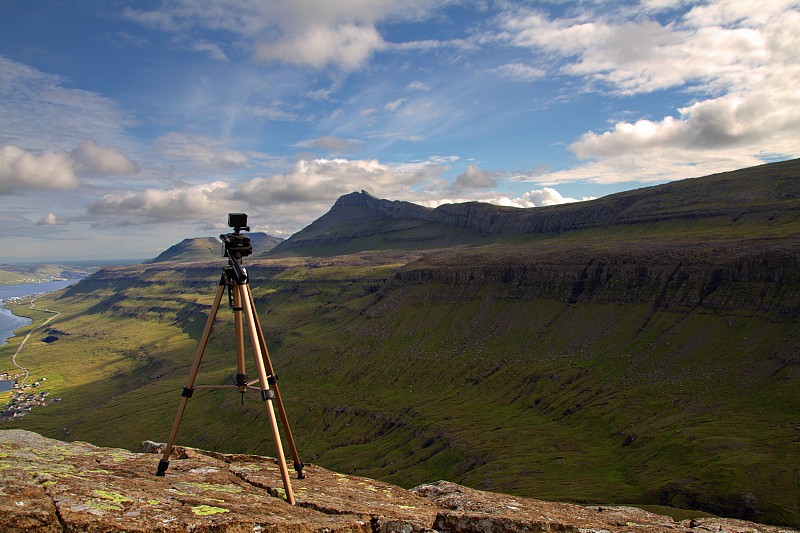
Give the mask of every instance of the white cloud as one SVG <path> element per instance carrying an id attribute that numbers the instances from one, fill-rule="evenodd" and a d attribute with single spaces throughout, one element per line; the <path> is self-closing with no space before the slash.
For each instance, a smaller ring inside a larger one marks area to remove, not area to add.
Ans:
<path id="1" fill-rule="evenodd" d="M 409 101 L 407 98 L 400 98 L 388 103 L 383 107 L 387 111 L 395 111 Z"/>
<path id="2" fill-rule="evenodd" d="M 238 186 L 234 198 L 240 201 L 246 201 L 255 206 L 261 206 L 283 202 L 330 202 L 342 195 L 355 191 L 368 190 L 379 197 L 394 198 L 408 197 L 412 195 L 412 188 L 425 186 L 436 183 L 444 167 L 437 161 L 427 161 L 403 164 L 387 164 L 374 160 L 350 160 L 342 158 L 328 159 L 300 160 L 287 173 L 253 179 Z"/>
<path id="3" fill-rule="evenodd" d="M 68 190 L 78 188 L 81 184 L 78 175 L 90 176 L 97 175 L 124 175 L 138 172 L 138 167 L 116 148 L 99 146 L 94 141 L 85 140 L 70 154 L 56 147 L 50 147 L 39 152 L 31 151 L 12 145 L 7 145 L 0 148 L 0 195 L 29 190 Z"/>
<path id="4" fill-rule="evenodd" d="M 230 148 L 230 142 L 205 136 L 194 135 L 172 132 L 161 136 L 157 141 L 158 150 L 166 157 L 173 160 L 199 164 L 210 170 L 227 170 L 247 167 L 251 159 L 248 154 Z"/>
<path id="5" fill-rule="evenodd" d="M 800 157 L 800 97 L 795 88 L 800 85 L 800 33 L 800 13 L 796 2 L 781 0 L 760 4 L 758 9 L 743 0 L 724 0 L 696 5 L 685 14 L 675 10 L 686 2 L 653 1 L 643 4 L 641 13 L 631 10 L 626 21 L 615 14 L 584 13 L 572 19 L 553 20 L 534 10 L 521 15 L 507 14 L 503 21 L 509 41 L 518 46 L 546 52 L 561 62 L 560 74 L 584 79 L 589 84 L 599 83 L 622 95 L 646 93 L 668 88 L 683 88 L 691 99 L 672 116 L 617 122 L 613 128 L 604 132 L 586 132 L 569 146 L 576 156 L 593 161 L 535 178 L 541 184 L 583 180 L 603 183 L 633 181 L 666 181 L 760 164 L 763 158 Z M 648 18 L 645 12 L 671 11 L 673 19 L 660 22 Z"/>
<path id="6" fill-rule="evenodd" d="M 49 213 L 36 222 L 36 225 L 43 226 L 59 226 L 69 224 L 65 221 L 60 219 L 53 213 Z"/>
<path id="7" fill-rule="evenodd" d="M 509 63 L 490 70 L 493 72 L 504 78 L 514 81 L 528 82 L 540 79 L 546 75 L 546 71 L 544 70 L 520 63 Z"/>
<path id="8" fill-rule="evenodd" d="M 150 11 L 127 8 L 123 13 L 126 18 L 147 26 L 170 32 L 188 39 L 197 27 L 229 32 L 240 37 L 243 45 L 251 49 L 255 60 L 265 62 L 277 61 L 314 68 L 320 68 L 332 65 L 344 71 L 351 71 L 362 67 L 374 52 L 395 45 L 384 42 L 376 27 L 377 23 L 390 20 L 413 21 L 424 19 L 456 0 L 352 0 L 332 2 L 328 0 L 303 0 L 288 2 L 281 0 L 247 0 L 220 2 L 213 0 L 177 0 Z"/>
<path id="9" fill-rule="evenodd" d="M 205 221 L 212 217 L 223 219 L 226 212 L 248 212 L 252 221 L 267 221 L 276 234 L 293 233 L 324 213 L 339 196 L 364 189 L 382 198 L 413 198 L 420 195 L 416 190 L 428 188 L 437 189 L 443 186 L 440 175 L 452 158 L 445 158 L 401 164 L 388 164 L 373 160 L 336 159 L 299 160 L 289 171 L 265 177 L 257 177 L 241 183 L 215 182 L 194 185 L 186 184 L 164 189 L 153 188 L 109 194 L 89 205 L 87 212 L 90 217 L 109 225 L 151 224 L 165 222 Z"/>
<path id="10" fill-rule="evenodd" d="M 212 216 L 222 216 L 231 205 L 229 201 L 230 197 L 228 184 L 220 181 L 211 183 L 164 189 L 149 188 L 143 191 L 131 191 L 106 195 L 88 206 L 87 212 L 91 215 L 111 218 L 127 224 L 150 223 L 164 221 L 179 221 L 203 219 Z"/>
<path id="11" fill-rule="evenodd" d="M 216 44 L 207 42 L 196 42 L 192 47 L 193 50 L 201 52 L 207 53 L 210 58 L 214 60 L 221 61 L 230 61 L 220 46 Z"/>
<path id="12" fill-rule="evenodd" d="M 795 118 L 800 111 L 800 95 L 793 95 L 791 89 L 768 90 L 764 87 L 737 95 L 730 95 L 698 102 L 679 110 L 679 118 L 667 117 L 659 121 L 641 120 L 632 123 L 618 122 L 613 129 L 600 134 L 588 132 L 569 146 L 579 158 L 598 160 L 591 165 L 592 173 L 598 173 L 600 166 L 605 165 L 608 171 L 599 172 L 604 177 L 591 179 L 601 181 L 624 181 L 656 179 L 676 179 L 756 165 L 763 162 L 760 157 L 784 158 L 800 156 L 800 124 Z M 800 84 L 800 76 L 793 76 Z M 777 78 L 767 84 L 778 83 Z M 637 159 L 642 163 L 631 163 Z"/>
<path id="13" fill-rule="evenodd" d="M 430 91 L 430 87 L 425 83 L 420 81 L 413 81 L 406 86 L 407 89 L 412 90 L 426 91 Z"/>
<path id="14" fill-rule="evenodd" d="M 301 34 L 289 34 L 275 42 L 262 43 L 256 47 L 254 56 L 257 61 L 268 62 L 277 61 L 317 68 L 321 68 L 331 64 L 345 71 L 355 70 L 363 66 L 374 51 L 383 48 L 383 40 L 375 27 L 370 25 L 343 24 L 332 27 L 328 26 L 319 26 L 308 28 Z"/>
<path id="15" fill-rule="evenodd" d="M 174 31 L 179 28 L 179 24 L 175 19 L 172 14 L 164 11 L 139 11 L 129 8 L 125 8 L 122 14 L 124 17 L 146 26 L 168 31 Z"/>
<path id="16" fill-rule="evenodd" d="M 0 55 L 0 115 L 3 125 L 0 129 L 0 145 L 10 144 L 30 150 L 44 150 L 53 146 L 76 146 L 85 139 L 102 139 L 104 144 L 122 147 L 126 149 L 130 148 L 130 141 L 124 130 L 132 122 L 114 101 L 98 93 L 64 87 L 68 82 L 62 78 L 10 60 Z"/>
<path id="17" fill-rule="evenodd" d="M 298 115 L 293 112 L 282 108 L 283 104 L 277 101 L 273 101 L 270 107 L 258 106 L 249 107 L 249 110 L 253 115 L 275 121 L 294 121 L 298 119 Z"/>
<path id="18" fill-rule="evenodd" d="M 77 171 L 82 174 L 91 175 L 118 175 L 133 174 L 139 172 L 138 166 L 124 155 L 118 148 L 102 146 L 88 139 L 81 142 L 81 144 L 70 154 L 77 165 Z"/>
<path id="19" fill-rule="evenodd" d="M 359 148 L 359 144 L 336 136 L 325 136 L 315 139 L 303 141 L 295 144 L 296 147 L 303 148 L 314 148 L 335 153 L 350 152 Z"/>
<path id="20" fill-rule="evenodd" d="M 526 181 L 544 185 L 555 185 L 568 182 L 585 182 L 601 184 L 662 182 L 702 176 L 720 172 L 734 170 L 762 164 L 762 160 L 753 155 L 738 151 L 725 151 L 703 154 L 703 158 L 687 158 L 684 152 L 662 147 L 649 149 L 638 153 L 631 153 L 606 157 L 595 161 L 579 164 L 571 168 L 551 172 L 539 173 L 533 176 L 516 176 L 517 181 Z"/>
<path id="21" fill-rule="evenodd" d="M 773 64 L 776 32 L 798 22 L 796 2 L 782 1 L 771 2 L 753 10 L 752 3 L 739 0 L 724 0 L 710 5 L 697 6 L 684 17 L 662 23 L 644 16 L 635 9 L 628 11 L 630 20 L 611 19 L 612 15 L 588 12 L 571 19 L 551 19 L 539 12 L 508 13 L 503 20 L 503 26 L 511 43 L 518 46 L 552 53 L 554 60 L 567 62 L 561 69 L 564 73 L 602 82 L 621 94 L 633 94 L 680 86 L 691 83 L 708 90 L 721 91 L 752 80 L 753 71 Z"/>
<path id="22" fill-rule="evenodd" d="M 415 202 L 428 207 L 434 208 L 446 204 L 461 203 L 475 200 L 501 206 L 521 208 L 528 208 L 549 206 L 582 201 L 586 201 L 594 199 L 593 197 L 585 197 L 579 200 L 574 198 L 565 197 L 556 190 L 548 187 L 543 187 L 545 188 L 529 191 L 518 197 L 503 196 L 490 193 L 476 197 L 472 196 L 468 198 L 443 198 L 435 200 L 422 200 Z"/>
<path id="23" fill-rule="evenodd" d="M 492 172 L 480 170 L 476 165 L 470 164 L 465 171 L 458 175 L 453 185 L 453 190 L 465 191 L 483 188 L 488 188 L 496 186 L 498 182 L 498 177 L 496 172 Z"/>
<path id="24" fill-rule="evenodd" d="M 512 200 L 513 204 L 522 207 L 539 207 L 557 205 L 576 202 L 580 200 L 563 196 L 556 190 L 545 186 L 544 188 L 530 191 L 525 193 L 520 197 Z M 585 198 L 582 200 L 587 200 L 590 198 Z"/>
<path id="25" fill-rule="evenodd" d="M 49 148 L 38 154 L 33 153 L 12 145 L 7 145 L 0 148 L 0 194 L 9 194 L 29 190 L 65 190 L 77 188 L 81 183 L 74 171 L 74 163 L 67 153 L 55 148 Z"/>

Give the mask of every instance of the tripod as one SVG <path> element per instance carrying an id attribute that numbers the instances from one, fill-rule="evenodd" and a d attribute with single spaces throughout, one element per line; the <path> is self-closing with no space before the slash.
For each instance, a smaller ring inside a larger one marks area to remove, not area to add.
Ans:
<path id="1" fill-rule="evenodd" d="M 199 343 L 186 385 L 183 389 L 179 406 L 172 428 L 156 473 L 157 476 L 164 476 L 169 464 L 169 458 L 180 423 L 189 398 L 191 398 L 195 389 L 202 388 L 237 388 L 243 397 L 247 389 L 260 390 L 261 397 L 265 404 L 273 435 L 275 447 L 287 500 L 291 505 L 296 505 L 274 411 L 273 402 L 277 405 L 287 437 L 293 458 L 293 465 L 300 480 L 304 478 L 304 464 L 300 461 L 277 384 L 277 377 L 271 363 L 249 285 L 247 273 L 241 263 L 241 254 L 232 252 L 226 248 L 226 254 L 229 258 L 229 265 L 224 267 L 217 291 L 203 332 Z M 226 287 L 230 306 L 234 313 L 234 320 L 238 369 L 235 385 L 195 385 L 195 379 Z M 258 380 L 249 381 L 245 370 L 244 327 L 246 322 L 258 374 Z M 260 387 L 251 386 L 259 381 Z"/>

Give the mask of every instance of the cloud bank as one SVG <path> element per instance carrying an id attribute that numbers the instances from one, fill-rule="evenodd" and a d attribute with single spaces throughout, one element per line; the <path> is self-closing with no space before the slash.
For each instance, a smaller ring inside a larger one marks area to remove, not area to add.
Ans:
<path id="1" fill-rule="evenodd" d="M 765 158 L 800 157 L 800 122 L 794 119 L 800 112 L 800 96 L 795 89 L 800 83 L 800 57 L 793 50 L 800 49 L 800 34 L 794 30 L 800 23 L 798 2 L 783 0 L 761 4 L 756 10 L 749 1 L 725 0 L 712 3 L 698 3 L 681 16 L 663 23 L 650 16 L 676 7 L 670 2 L 645 2 L 624 18 L 584 11 L 569 18 L 554 19 L 535 9 L 523 14 L 507 13 L 502 22 L 509 43 L 536 53 L 544 52 L 557 59 L 558 74 L 583 80 L 588 90 L 597 87 L 623 97 L 677 88 L 696 96 L 690 104 L 677 108 L 675 115 L 617 122 L 610 130 L 586 132 L 568 146 L 578 158 L 592 162 L 541 177 L 541 183 L 584 180 L 602 183 L 675 179 L 758 164 Z"/>
<path id="2" fill-rule="evenodd" d="M 68 154 L 60 150 L 53 148 L 48 149 L 39 154 L 32 153 L 12 145 L 0 146 L 0 194 L 9 194 L 22 191 L 39 190 L 64 190 L 75 189 L 81 184 L 74 171 L 75 164 Z"/>

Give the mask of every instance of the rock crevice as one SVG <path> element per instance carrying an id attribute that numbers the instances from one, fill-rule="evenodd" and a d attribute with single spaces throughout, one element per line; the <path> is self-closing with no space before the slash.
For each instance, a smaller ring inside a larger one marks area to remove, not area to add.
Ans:
<path id="1" fill-rule="evenodd" d="M 701 518 L 680 522 L 631 507 L 593 507 L 541 501 L 479 491 L 442 481 L 417 487 L 410 490 L 371 479 L 333 472 L 316 465 L 306 465 L 306 479 L 292 481 L 298 505 L 292 507 L 282 499 L 283 487 L 276 459 L 262 456 L 218 453 L 178 447 L 165 477 L 154 477 L 160 445 L 147 441 L 139 454 L 120 449 L 102 448 L 80 442 L 66 443 L 21 430 L 0 430 L 0 530 L 7 532 L 28 531 L 228 532 L 250 531 L 335 532 L 480 532 L 553 531 L 593 533 L 624 531 L 632 533 L 659 531 L 694 532 L 700 531 L 786 533 L 794 530 L 725 519 Z"/>

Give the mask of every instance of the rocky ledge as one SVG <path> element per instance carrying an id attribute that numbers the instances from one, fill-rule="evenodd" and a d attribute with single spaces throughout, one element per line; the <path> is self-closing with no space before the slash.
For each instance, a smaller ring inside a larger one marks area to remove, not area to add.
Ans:
<path id="1" fill-rule="evenodd" d="M 212 532 L 274 531 L 379 532 L 455 531 L 464 532 L 649 532 L 788 532 L 793 530 L 727 519 L 705 518 L 680 522 L 631 507 L 590 507 L 541 501 L 479 491 L 442 481 L 407 490 L 379 481 L 332 472 L 315 465 L 307 465 L 305 480 L 292 479 L 297 506 L 286 504 L 277 462 L 273 458 L 249 455 L 230 455 L 178 447 L 165 477 L 154 476 L 159 458 L 157 444 L 144 443 L 140 454 L 121 449 L 103 448 L 81 442 L 65 443 L 21 430 L 0 430 L 0 531 L 161 532 L 175 531 Z"/>

